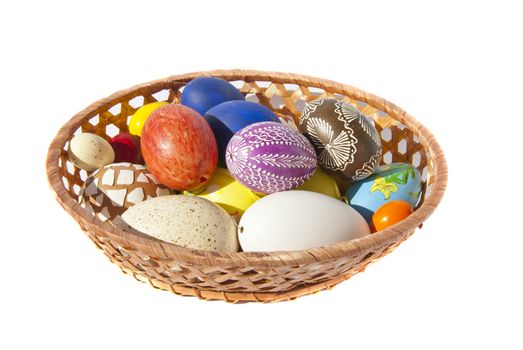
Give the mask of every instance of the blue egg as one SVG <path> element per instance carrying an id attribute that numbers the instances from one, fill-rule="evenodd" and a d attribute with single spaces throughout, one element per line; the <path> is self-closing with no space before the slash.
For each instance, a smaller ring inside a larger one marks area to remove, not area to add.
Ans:
<path id="1" fill-rule="evenodd" d="M 214 107 L 206 112 L 204 117 L 211 127 L 215 135 L 218 147 L 219 164 L 225 166 L 225 153 L 228 142 L 236 132 L 253 123 L 271 121 L 281 123 L 280 119 L 269 109 L 262 105 L 248 101 L 228 101 Z"/>
<path id="2" fill-rule="evenodd" d="M 215 77 L 200 77 L 190 81 L 184 88 L 181 98 L 181 104 L 191 108 L 203 115 L 206 112 L 213 107 L 227 101 L 238 100 L 244 100 L 244 97 L 233 85 L 226 81 Z"/>
<path id="3" fill-rule="evenodd" d="M 418 170 L 410 164 L 402 163 L 391 163 L 393 164 L 380 166 L 374 174 L 365 179 L 352 183 L 346 192 L 346 197 L 350 205 L 362 215 L 370 225 L 372 216 L 377 209 L 387 202 L 395 200 L 402 200 L 408 202 L 414 208 L 418 202 L 421 191 L 422 178 Z"/>

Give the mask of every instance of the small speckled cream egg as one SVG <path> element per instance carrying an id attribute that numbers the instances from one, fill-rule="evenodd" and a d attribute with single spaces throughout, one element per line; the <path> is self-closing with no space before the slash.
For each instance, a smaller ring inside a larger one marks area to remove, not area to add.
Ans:
<path id="1" fill-rule="evenodd" d="M 72 138 L 69 145 L 68 152 L 69 159 L 78 167 L 87 171 L 93 171 L 113 162 L 115 158 L 115 153 L 108 141 L 97 135 L 89 133 L 81 133 Z"/>
<path id="2" fill-rule="evenodd" d="M 224 209 L 205 199 L 198 197 L 179 195 L 171 195 L 151 199 L 142 202 L 128 209 L 121 217 L 127 224 L 136 230 L 161 240 L 188 248 L 229 252 L 236 252 L 239 248 L 236 225 L 233 219 Z"/>
<path id="3" fill-rule="evenodd" d="M 128 208 L 138 203 L 153 197 L 162 196 L 171 194 L 170 189 L 158 183 L 155 177 L 142 165 L 127 163 L 117 163 L 108 165 L 96 171 L 90 176 L 86 180 L 80 191 L 78 201 L 81 206 L 97 216 L 100 220 L 105 221 L 109 219 L 113 219 L 122 214 Z"/>

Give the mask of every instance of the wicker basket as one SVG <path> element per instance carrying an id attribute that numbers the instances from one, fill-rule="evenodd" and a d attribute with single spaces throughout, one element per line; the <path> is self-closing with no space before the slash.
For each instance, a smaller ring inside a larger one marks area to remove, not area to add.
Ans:
<path id="1" fill-rule="evenodd" d="M 76 115 L 62 127 L 50 145 L 46 164 L 48 179 L 57 200 L 78 223 L 92 241 L 124 272 L 155 287 L 179 294 L 207 299 L 221 299 L 229 302 L 248 301 L 265 302 L 287 300 L 329 288 L 363 270 L 370 263 L 389 253 L 412 234 L 434 210 L 442 198 L 447 180 L 447 167 L 443 153 L 431 133 L 404 111 L 388 101 L 350 86 L 326 80 L 299 75 L 245 70 L 218 70 L 180 75 L 135 86 L 98 101 Z M 109 223 L 103 223 L 77 204 L 78 192 L 87 176 L 86 172 L 75 167 L 69 162 L 66 150 L 70 139 L 78 132 L 91 132 L 108 139 L 121 131 L 126 131 L 129 118 L 141 105 L 156 101 L 179 102 L 182 89 L 187 82 L 198 76 L 215 76 L 231 81 L 250 100 L 258 101 L 280 115 L 289 116 L 297 120 L 305 103 L 320 98 L 331 97 L 340 98 L 354 105 L 366 115 L 373 118 L 382 138 L 384 158 L 382 163 L 405 162 L 414 164 L 424 176 L 422 199 L 416 211 L 405 220 L 380 232 L 355 240 L 303 251 L 264 253 L 224 253 L 189 249 L 120 230 Z"/>

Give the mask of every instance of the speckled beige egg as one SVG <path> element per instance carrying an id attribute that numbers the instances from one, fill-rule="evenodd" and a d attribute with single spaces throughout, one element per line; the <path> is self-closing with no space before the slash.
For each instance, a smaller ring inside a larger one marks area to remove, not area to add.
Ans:
<path id="1" fill-rule="evenodd" d="M 70 160 L 78 167 L 87 171 L 93 171 L 113 162 L 115 158 L 115 153 L 108 141 L 97 135 L 89 133 L 82 133 L 73 137 L 69 143 L 68 154 Z"/>
<path id="2" fill-rule="evenodd" d="M 205 199 L 198 197 L 179 195 L 171 195 L 151 199 L 140 203 L 128 209 L 121 217 L 131 227 L 141 232 L 161 240 L 188 248 L 229 252 L 236 252 L 239 248 L 236 225 L 233 219 L 224 209 Z"/>
<path id="3" fill-rule="evenodd" d="M 78 201 L 81 206 L 97 216 L 100 220 L 105 221 L 112 219 L 124 213 L 126 209 L 147 199 L 171 194 L 171 191 L 166 187 L 158 183 L 155 177 L 142 165 L 127 163 L 117 163 L 104 166 L 89 176 L 86 180 L 80 191 Z"/>

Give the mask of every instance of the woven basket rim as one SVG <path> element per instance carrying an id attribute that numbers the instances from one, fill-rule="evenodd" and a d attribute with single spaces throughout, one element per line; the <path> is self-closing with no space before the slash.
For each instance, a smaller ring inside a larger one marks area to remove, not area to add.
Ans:
<path id="1" fill-rule="evenodd" d="M 120 91 L 97 101 L 78 113 L 65 124 L 61 128 L 49 146 L 46 162 L 46 169 L 49 185 L 59 203 L 82 227 L 98 235 L 120 243 L 124 250 L 126 246 L 156 254 L 155 259 L 168 258 L 187 263 L 193 263 L 208 266 L 248 266 L 271 267 L 306 264 L 325 261 L 342 257 L 357 257 L 394 242 L 405 232 L 412 232 L 430 216 L 442 199 L 448 179 L 448 171 L 444 154 L 432 133 L 412 116 L 394 104 L 382 98 L 349 85 L 338 83 L 330 80 L 297 74 L 252 70 L 232 69 L 196 72 L 173 76 L 136 85 Z M 388 114 L 389 116 L 403 124 L 412 131 L 419 134 L 419 140 L 433 161 L 434 180 L 430 194 L 418 209 L 406 219 L 379 232 L 351 241 L 345 241 L 317 248 L 295 251 L 273 252 L 245 252 L 229 253 L 191 249 L 160 241 L 150 237 L 120 230 L 109 223 L 103 222 L 82 208 L 68 192 L 60 176 L 58 160 L 66 142 L 92 112 L 98 109 L 111 106 L 111 102 L 124 96 L 131 97 L 140 96 L 140 91 L 152 85 L 166 89 L 180 86 L 198 76 L 216 76 L 228 80 L 267 81 L 317 87 L 361 101 Z"/>

